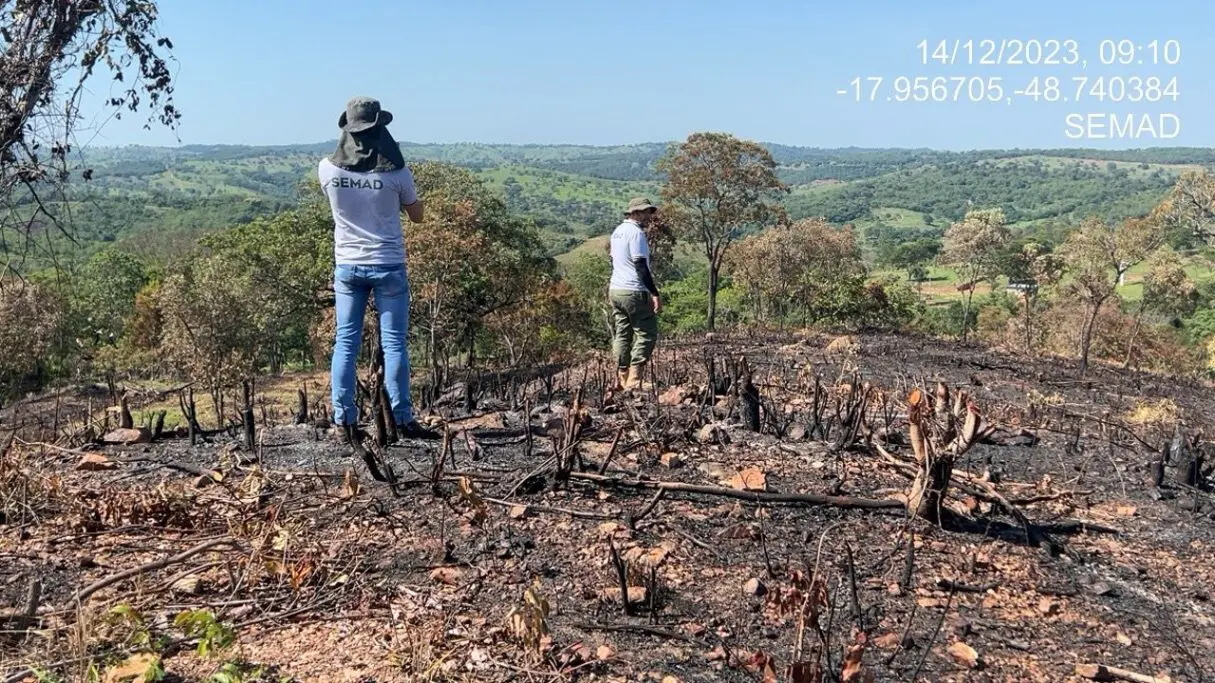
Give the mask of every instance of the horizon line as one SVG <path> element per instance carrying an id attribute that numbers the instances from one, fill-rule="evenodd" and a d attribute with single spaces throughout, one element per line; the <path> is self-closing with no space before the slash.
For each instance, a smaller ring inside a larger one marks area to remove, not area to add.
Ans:
<path id="1" fill-rule="evenodd" d="M 1215 147 L 1197 145 L 1155 146 L 1115 148 L 1070 146 L 1054 147 L 982 147 L 950 149 L 921 146 L 876 146 L 844 145 L 838 146 L 804 145 L 739 138 L 767 147 L 775 146 L 796 149 L 829 151 L 842 150 L 869 151 L 911 151 L 958 154 L 982 152 L 1085 151 L 1109 153 L 1114 152 L 1161 152 L 1171 150 L 1204 150 L 1215 151 Z M 569 143 L 519 143 L 471 141 L 423 142 L 402 140 L 397 142 L 399 146 L 421 147 L 428 146 L 474 146 L 495 147 L 576 148 L 605 149 L 627 147 L 668 146 L 681 142 L 677 140 L 609 144 Z M 255 143 L 186 143 L 175 146 L 129 143 L 122 145 L 95 145 L 82 147 L 79 151 L 128 149 L 181 150 L 192 148 L 288 148 L 311 147 L 336 144 L 337 137 L 325 141 L 263 144 Z"/>

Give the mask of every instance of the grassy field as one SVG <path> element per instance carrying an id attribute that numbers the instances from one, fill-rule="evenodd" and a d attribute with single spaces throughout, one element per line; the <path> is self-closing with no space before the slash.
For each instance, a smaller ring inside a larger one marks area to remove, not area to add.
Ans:
<path id="1" fill-rule="evenodd" d="M 911 283 L 932 303 L 943 303 L 962 299 L 963 293 L 957 290 L 958 277 L 956 271 L 950 268 L 939 266 L 929 266 L 928 271 L 928 279 L 919 283 Z M 1201 284 L 1215 281 L 1215 265 L 1200 255 L 1184 256 L 1184 269 L 1191 280 L 1196 284 Z M 1118 287 L 1118 296 L 1129 302 L 1139 301 L 1142 296 L 1144 275 L 1147 270 L 1146 264 L 1140 264 L 1128 270 L 1124 283 Z M 880 269 L 874 271 L 874 277 L 883 277 L 894 276 L 906 280 L 906 271 L 892 269 Z M 987 284 L 981 284 L 976 291 L 976 295 L 984 295 L 992 290 Z"/>

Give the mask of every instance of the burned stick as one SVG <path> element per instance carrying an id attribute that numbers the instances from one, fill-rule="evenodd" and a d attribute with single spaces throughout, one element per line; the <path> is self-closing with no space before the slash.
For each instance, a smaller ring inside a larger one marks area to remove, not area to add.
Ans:
<path id="1" fill-rule="evenodd" d="M 610 559 L 616 571 L 621 593 L 621 600 L 623 612 L 626 616 L 633 616 L 633 611 L 629 600 L 627 574 L 627 564 L 620 555 L 611 539 L 609 538 Z"/>
<path id="2" fill-rule="evenodd" d="M 905 504 L 899 500 L 889 499 L 872 499 L 814 494 L 786 493 L 747 491 L 723 487 L 688 484 L 681 482 L 638 480 L 630 480 L 588 473 L 575 472 L 569 475 L 571 480 L 587 481 L 606 486 L 617 486 L 629 488 L 650 488 L 735 498 L 756 503 L 794 503 L 866 509 L 886 509 L 905 508 Z"/>
<path id="3" fill-rule="evenodd" d="M 914 531 L 910 531 L 907 543 L 903 570 L 900 582 L 900 587 L 904 590 L 909 590 L 912 584 L 914 574 L 915 558 L 915 536 Z"/>
<path id="4" fill-rule="evenodd" d="M 245 379 L 242 384 L 243 396 L 242 412 L 243 432 L 243 442 L 246 452 L 252 453 L 256 446 L 256 426 L 254 421 L 253 402 L 253 379 Z"/>
<path id="5" fill-rule="evenodd" d="M 923 667 L 930 652 L 931 653 L 944 622 L 950 610 L 955 593 L 951 591 L 949 592 L 946 604 L 935 628 L 931 639 L 925 648 L 914 672 L 910 678 L 913 681 L 918 680 L 919 674 Z"/>
<path id="6" fill-rule="evenodd" d="M 611 444 L 609 451 L 599 469 L 599 474 L 603 476 L 606 472 L 609 465 L 617 450 L 619 442 L 623 434 L 624 428 L 622 427 L 617 429 L 616 433 Z"/>
<path id="7" fill-rule="evenodd" d="M 652 497 L 647 505 L 635 515 L 626 515 L 627 526 L 631 529 L 635 529 L 636 524 L 642 520 L 654 510 L 659 501 L 665 497 L 666 493 L 666 489 L 659 489 L 656 494 Z"/>
<path id="8" fill-rule="evenodd" d="M 852 551 L 849 543 L 845 543 L 846 556 L 848 564 L 848 571 L 849 585 L 851 597 L 851 615 L 857 627 L 863 629 L 864 627 L 862 621 L 863 611 L 860 601 L 856 578 L 856 570 Z"/>

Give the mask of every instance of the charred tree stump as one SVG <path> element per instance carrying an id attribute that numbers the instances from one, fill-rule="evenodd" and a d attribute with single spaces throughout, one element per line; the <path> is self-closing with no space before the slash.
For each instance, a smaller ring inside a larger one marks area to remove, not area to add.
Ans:
<path id="1" fill-rule="evenodd" d="M 860 385 L 858 376 L 853 383 L 848 387 L 846 396 L 840 398 L 838 405 L 842 407 L 846 401 L 846 409 L 840 418 L 840 432 L 829 448 L 828 453 L 837 453 L 851 446 L 856 440 L 858 435 L 865 424 L 867 407 L 872 390 L 871 386 L 867 383 Z"/>
<path id="2" fill-rule="evenodd" d="M 1177 465 L 1177 471 L 1175 477 L 1175 483 L 1181 487 L 1197 487 L 1201 481 L 1201 473 L 1202 469 L 1201 452 L 1192 444 L 1188 442 L 1180 426 L 1176 425 L 1174 436 L 1169 446 L 1170 455 Z"/>
<path id="3" fill-rule="evenodd" d="M 123 393 L 119 403 L 119 427 L 123 429 L 132 429 L 134 425 L 133 417 L 130 411 L 128 396 Z"/>
<path id="4" fill-rule="evenodd" d="M 951 402 L 950 392 L 944 384 L 938 383 L 934 398 L 930 399 L 917 388 L 913 390 L 908 400 L 909 435 L 919 468 L 908 496 L 908 509 L 916 515 L 933 523 L 940 523 L 955 460 L 969 449 L 979 439 L 981 419 L 975 406 L 964 391 L 958 391 Z"/>
<path id="5" fill-rule="evenodd" d="M 299 425 L 309 423 L 309 411 L 308 396 L 306 386 L 301 386 L 297 391 L 297 409 L 294 418 L 294 424 Z"/>
<path id="6" fill-rule="evenodd" d="M 474 388 L 474 373 L 470 370 L 467 374 L 465 383 L 463 400 L 464 404 L 464 410 L 466 414 L 471 414 L 475 411 L 477 403 L 476 400 L 476 394 Z"/>
<path id="7" fill-rule="evenodd" d="M 245 379 L 242 385 L 243 395 L 242 422 L 244 446 L 248 452 L 253 452 L 256 445 L 256 425 L 254 417 L 253 402 L 254 387 L 252 379 Z"/>
<path id="8" fill-rule="evenodd" d="M 745 357 L 742 361 L 738 387 L 738 392 L 743 423 L 746 429 L 753 432 L 759 432 L 761 428 L 760 415 L 760 398 L 759 393 L 753 382 L 753 373 L 747 366 Z"/>
<path id="9" fill-rule="evenodd" d="M 1159 488 L 1163 485 L 1165 477 L 1165 472 L 1169 451 L 1169 447 L 1167 443 L 1161 450 L 1159 456 L 1154 458 L 1150 465 L 1151 479 L 1152 487 Z"/>
<path id="10" fill-rule="evenodd" d="M 158 439 L 163 433 L 166 416 L 166 410 L 160 410 L 155 415 L 153 419 L 151 440 L 154 441 Z"/>
<path id="11" fill-rule="evenodd" d="M 189 438 L 191 446 L 197 445 L 197 436 L 200 429 L 197 422 L 196 405 L 193 389 L 192 388 L 187 391 L 187 396 L 184 400 L 183 410 L 187 421 Z"/>

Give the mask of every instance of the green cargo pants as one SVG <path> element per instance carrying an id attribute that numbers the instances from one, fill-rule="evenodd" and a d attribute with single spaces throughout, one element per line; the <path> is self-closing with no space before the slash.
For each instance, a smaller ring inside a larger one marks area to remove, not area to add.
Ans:
<path id="1" fill-rule="evenodd" d="M 650 294 L 645 291 L 621 290 L 609 290 L 609 297 L 614 313 L 614 328 L 613 351 L 618 363 L 618 368 L 622 369 L 648 362 L 658 336 L 658 319 L 654 311 Z"/>

